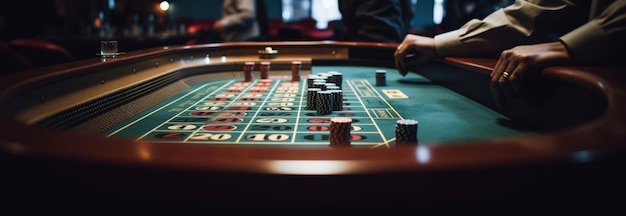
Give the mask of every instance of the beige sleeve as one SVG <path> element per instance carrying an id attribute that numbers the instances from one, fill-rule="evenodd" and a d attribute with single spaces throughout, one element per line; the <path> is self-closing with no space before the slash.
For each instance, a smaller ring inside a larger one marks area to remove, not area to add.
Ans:
<path id="1" fill-rule="evenodd" d="M 626 1 L 618 0 L 610 5 L 597 17 L 585 24 L 562 36 L 560 39 L 563 43 L 567 47 L 571 57 L 578 62 L 588 64 L 602 64 L 615 62 L 623 61 L 623 57 L 618 52 L 626 48 Z"/>
<path id="2" fill-rule="evenodd" d="M 537 37 L 536 35 L 546 31 L 558 21 L 557 17 L 561 18 L 565 16 L 576 16 L 575 4 L 568 0 L 552 1 L 530 0 L 517 0 L 514 4 L 494 12 L 488 16 L 481 20 L 474 19 L 465 24 L 459 29 L 435 36 L 436 51 L 439 56 L 499 56 L 500 52 L 520 44 L 529 42 Z"/>

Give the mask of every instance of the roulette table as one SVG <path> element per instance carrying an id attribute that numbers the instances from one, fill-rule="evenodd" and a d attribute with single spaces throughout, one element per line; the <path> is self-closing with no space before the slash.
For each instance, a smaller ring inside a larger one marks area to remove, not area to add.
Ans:
<path id="1" fill-rule="evenodd" d="M 624 202 L 624 165 L 626 117 L 622 112 L 626 95 L 623 69 L 590 67 L 546 67 L 532 90 L 509 101 L 505 107 L 498 109 L 490 95 L 489 73 L 496 59 L 448 57 L 415 68 L 406 76 L 400 76 L 393 66 L 394 44 L 338 42 L 252 42 L 160 47 L 129 52 L 120 56 L 88 59 L 9 75 L 0 79 L 1 156 L 3 163 L 5 204 L 19 210 L 35 205 L 35 209 L 68 211 L 78 209 L 157 211 L 173 208 L 196 209 L 208 206 L 220 210 L 251 206 L 256 209 L 349 208 L 365 211 L 383 209 L 404 210 L 419 207 L 424 211 L 455 211 L 444 206 L 459 205 L 472 209 L 483 209 L 485 202 L 493 202 L 492 211 L 529 205 L 522 211 L 533 211 L 542 207 L 571 211 L 604 209 L 619 210 Z M 341 74 L 342 108 L 326 115 L 307 108 L 308 76 L 336 72 Z M 330 119 L 337 117 L 351 118 L 349 146 L 331 147 Z M 395 122 L 405 119 L 417 120 L 417 142 L 410 145 L 396 144 Z M 247 61 L 255 64 L 251 80 L 247 80 L 244 70 Z M 269 64 L 269 76 L 261 78 L 259 66 Z M 302 63 L 297 75 L 291 74 L 294 61 Z M 277 51 L 270 56 L 260 52 L 268 47 Z M 376 71 L 386 73 L 382 85 L 376 75 Z"/>

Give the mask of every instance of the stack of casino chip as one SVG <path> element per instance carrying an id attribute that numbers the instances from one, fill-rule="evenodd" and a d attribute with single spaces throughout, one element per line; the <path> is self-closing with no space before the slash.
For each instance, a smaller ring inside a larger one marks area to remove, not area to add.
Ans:
<path id="1" fill-rule="evenodd" d="M 307 77 L 307 88 L 312 88 L 314 83 L 314 80 L 317 79 L 317 75 L 313 74 L 309 74 Z"/>
<path id="2" fill-rule="evenodd" d="M 386 84 L 386 71 L 384 70 L 376 70 L 376 86 L 385 86 Z"/>
<path id="3" fill-rule="evenodd" d="M 263 79 L 269 79 L 270 63 L 271 62 L 261 62 L 260 71 L 260 78 Z"/>
<path id="4" fill-rule="evenodd" d="M 326 90 L 330 90 L 335 87 L 337 87 L 335 83 L 325 83 L 323 89 Z"/>
<path id="5" fill-rule="evenodd" d="M 305 110 L 316 110 L 317 115 L 327 115 L 332 114 L 333 111 L 339 111 L 343 110 L 343 94 L 340 86 L 339 85 L 342 81 L 342 77 L 341 73 L 334 71 L 324 73 L 312 74 L 307 76 L 307 102 Z"/>
<path id="6" fill-rule="evenodd" d="M 321 92 L 321 89 L 317 88 L 308 88 L 307 93 L 307 97 L 305 110 L 316 110 L 317 108 L 316 103 L 317 105 L 317 95 L 320 90 Z"/>
<path id="7" fill-rule="evenodd" d="M 312 88 L 317 80 L 318 83 L 319 81 L 323 79 L 319 76 L 315 74 L 310 74 L 309 76 L 308 74 L 307 81 L 307 86 L 308 88 Z"/>
<path id="8" fill-rule="evenodd" d="M 343 86 L 341 86 L 343 78 L 341 73 L 334 71 L 330 71 L 325 73 L 311 74 L 307 76 L 307 87 L 312 87 L 321 88 L 321 86 L 313 86 L 317 83 L 318 85 L 330 83 L 340 87 L 340 88 Z"/>
<path id="9" fill-rule="evenodd" d="M 332 96 L 332 100 L 331 98 L 332 103 L 333 111 L 339 111 L 343 110 L 343 93 L 341 89 L 337 86 L 328 86 L 326 91 L 330 91 Z"/>
<path id="10" fill-rule="evenodd" d="M 330 80 L 331 83 L 335 83 L 338 87 L 342 88 L 342 86 L 343 78 L 342 73 L 335 71 L 328 71 L 330 72 L 326 72 L 331 75 Z"/>
<path id="11" fill-rule="evenodd" d="M 312 87 L 314 88 L 318 88 L 322 90 L 326 90 L 326 81 L 323 79 L 316 79 L 312 81 L 314 82 L 313 83 Z"/>
<path id="12" fill-rule="evenodd" d="M 255 63 L 253 62 L 245 62 L 243 70 L 245 82 L 252 82 L 253 78 L 253 72 Z"/>
<path id="13" fill-rule="evenodd" d="M 400 119 L 402 120 L 398 120 L 397 119 L 395 132 L 396 136 L 396 145 L 417 145 L 418 141 L 417 139 L 418 127 L 418 122 L 417 120 L 405 119 Z"/>
<path id="14" fill-rule="evenodd" d="M 300 81 L 300 75 L 302 64 L 302 62 L 300 61 L 292 61 L 291 71 L 292 75 L 292 81 L 295 82 Z"/>
<path id="15" fill-rule="evenodd" d="M 332 114 L 333 109 L 332 104 L 333 103 L 332 99 L 332 95 L 330 91 L 326 91 L 322 90 L 323 91 L 318 91 L 316 96 L 315 97 L 316 103 L 316 107 L 317 115 L 327 115 Z"/>
<path id="16" fill-rule="evenodd" d="M 352 119 L 343 117 L 339 117 L 335 118 L 330 118 L 330 146 L 337 147 L 345 147 L 351 145 L 351 135 L 350 133 L 352 126 L 351 127 Z"/>
<path id="17" fill-rule="evenodd" d="M 322 72 L 324 73 L 318 73 L 318 76 L 323 79 L 327 82 L 331 82 L 332 74 L 331 74 L 327 72 Z"/>

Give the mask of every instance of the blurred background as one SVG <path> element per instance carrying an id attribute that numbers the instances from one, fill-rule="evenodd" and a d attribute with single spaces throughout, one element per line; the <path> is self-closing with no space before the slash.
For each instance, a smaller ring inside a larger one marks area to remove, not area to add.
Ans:
<path id="1" fill-rule="evenodd" d="M 0 8 L 0 70 L 0 74 L 77 60 L 95 57 L 100 48 L 99 40 L 118 40 L 119 51 L 124 52 L 160 46 L 221 42 L 211 37 L 211 29 L 215 21 L 221 18 L 222 1 L 212 0 L 41 0 L 34 1 L 23 0 L 19 1 L 4 2 Z M 338 9 L 338 0 L 262 0 L 267 10 L 268 34 L 265 40 L 271 41 L 318 40 L 345 40 L 345 30 L 341 22 L 341 15 Z M 410 33 L 432 36 L 455 28 L 472 18 L 483 18 L 486 14 L 512 3 L 512 0 L 410 0 L 414 15 L 410 23 L 411 27 Z"/>

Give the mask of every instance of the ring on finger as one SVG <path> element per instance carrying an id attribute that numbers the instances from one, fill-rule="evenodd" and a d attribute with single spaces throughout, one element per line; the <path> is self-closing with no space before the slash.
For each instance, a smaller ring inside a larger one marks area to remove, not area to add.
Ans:
<path id="1" fill-rule="evenodd" d="M 507 72 L 503 72 L 502 74 L 502 78 L 503 77 L 508 80 L 510 76 L 511 75 Z"/>

